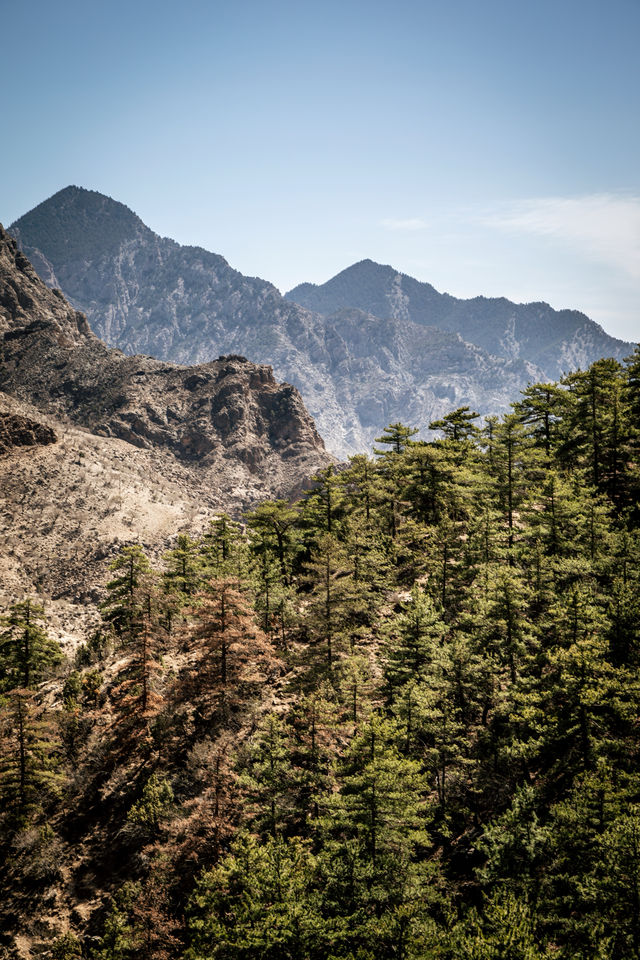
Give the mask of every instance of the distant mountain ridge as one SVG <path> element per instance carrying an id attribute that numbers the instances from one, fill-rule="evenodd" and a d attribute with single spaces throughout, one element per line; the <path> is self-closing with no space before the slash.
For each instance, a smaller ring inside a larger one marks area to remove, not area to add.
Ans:
<path id="1" fill-rule="evenodd" d="M 475 339 L 468 333 L 475 320 L 464 321 L 462 333 L 453 328 L 458 301 L 391 269 L 364 260 L 321 287 L 303 285 L 283 298 L 272 283 L 238 273 L 221 256 L 197 247 L 182 246 L 153 232 L 129 208 L 101 194 L 78 187 L 66 187 L 15 222 L 9 229 L 49 287 L 59 287 L 72 304 L 86 314 L 93 330 L 110 345 L 129 353 L 144 353 L 169 361 L 191 364 L 207 362 L 222 354 L 239 353 L 258 363 L 271 364 L 276 377 L 297 386 L 329 449 L 340 457 L 370 449 L 374 439 L 388 422 L 400 420 L 426 430 L 430 421 L 465 403 L 484 414 L 504 412 L 528 382 L 552 377 L 551 365 L 530 360 L 518 317 L 512 326 L 521 340 L 508 340 L 509 323 L 497 320 L 493 336 Z M 602 355 L 586 335 L 568 340 L 562 348 L 587 362 Z M 495 343 L 503 327 L 507 330 L 506 347 Z M 618 353 L 630 352 L 626 344 Z"/>
<path id="2" fill-rule="evenodd" d="M 386 265 L 364 260 L 349 267 L 322 285 L 303 283 L 285 294 L 286 298 L 324 315 L 329 315 L 340 309 L 357 308 L 384 318 L 403 319 L 457 333 L 466 341 L 476 344 L 491 354 L 513 360 L 522 359 L 538 366 L 547 380 L 554 380 L 573 369 L 586 366 L 605 355 L 621 360 L 633 350 L 634 345 L 608 335 L 601 326 L 581 312 L 573 310 L 555 310 L 543 302 L 516 304 L 504 298 L 477 297 L 465 300 L 441 293 L 428 283 L 421 282 Z"/>

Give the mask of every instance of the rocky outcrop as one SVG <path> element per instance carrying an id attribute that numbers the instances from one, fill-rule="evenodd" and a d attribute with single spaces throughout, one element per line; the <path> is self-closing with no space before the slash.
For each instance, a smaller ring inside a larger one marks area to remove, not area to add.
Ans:
<path id="1" fill-rule="evenodd" d="M 380 317 L 449 332 L 495 356 L 514 361 L 520 360 L 536 366 L 540 380 L 554 380 L 573 369 L 582 368 L 606 355 L 621 360 L 632 352 L 633 345 L 610 336 L 596 323 L 577 310 L 553 310 L 547 303 L 515 304 L 504 298 L 479 297 L 464 300 L 440 293 L 428 283 L 423 283 L 390 267 L 365 260 L 351 266 L 322 285 L 301 284 L 286 294 L 286 298 L 326 316 L 347 308 L 356 308 Z"/>
<path id="2" fill-rule="evenodd" d="M 0 411 L 0 454 L 6 453 L 16 447 L 47 445 L 55 443 L 57 439 L 55 431 L 51 428 L 39 422 L 23 416 Z"/>
<path id="3" fill-rule="evenodd" d="M 72 304 L 87 315 L 93 328 L 105 341 L 129 354 L 142 353 L 181 363 L 203 363 L 223 354 L 240 354 L 273 367 L 276 377 L 296 385 L 330 450 L 341 457 L 360 451 L 370 451 L 374 439 L 390 421 L 401 420 L 422 428 L 457 405 L 470 404 L 482 413 L 504 412 L 528 381 L 542 375 L 534 363 L 510 353 L 494 356 L 453 329 L 444 331 L 414 318 L 401 284 L 396 285 L 393 311 L 366 306 L 360 311 L 348 309 L 361 303 L 337 301 L 326 317 L 281 296 L 271 283 L 239 274 L 220 256 L 195 247 L 185 247 L 155 234 L 128 208 L 96 192 L 69 186 L 12 224 L 11 230 L 48 285 L 61 288 Z"/>
<path id="4" fill-rule="evenodd" d="M 331 461 L 298 392 L 288 384 L 277 383 L 270 367 L 254 365 L 237 354 L 192 368 L 166 363 L 143 356 L 127 356 L 102 344 L 92 333 L 83 314 L 69 306 L 60 292 L 47 289 L 12 239 L 0 228 L 0 350 L 0 389 L 51 414 L 106 437 L 117 437 L 140 448 L 161 450 L 168 456 L 182 461 L 218 492 L 220 504 L 236 509 L 267 496 L 287 496 L 311 474 Z"/>

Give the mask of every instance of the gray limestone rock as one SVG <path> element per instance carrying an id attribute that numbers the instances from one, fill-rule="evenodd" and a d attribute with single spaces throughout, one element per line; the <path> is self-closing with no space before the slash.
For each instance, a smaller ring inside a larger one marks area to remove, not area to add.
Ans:
<path id="1" fill-rule="evenodd" d="M 634 345 L 609 336 L 599 325 L 580 312 L 573 310 L 555 310 L 543 302 L 516 304 L 504 298 L 477 297 L 466 300 L 439 293 L 429 284 L 418 281 L 387 266 L 364 260 L 346 269 L 322 285 L 301 284 L 286 294 L 286 298 L 325 316 L 347 308 L 354 308 L 404 324 L 438 328 L 460 336 L 465 342 L 474 344 L 491 355 L 513 361 L 523 361 L 532 365 L 541 380 L 556 380 L 569 371 L 587 366 L 601 357 L 610 356 L 621 360 L 632 352 Z"/>

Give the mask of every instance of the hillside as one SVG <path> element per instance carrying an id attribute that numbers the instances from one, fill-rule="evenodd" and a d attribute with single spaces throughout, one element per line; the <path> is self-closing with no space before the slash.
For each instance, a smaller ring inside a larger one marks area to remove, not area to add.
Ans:
<path id="1" fill-rule="evenodd" d="M 48 290 L 14 242 L 0 227 L 0 505 L 3 541 L 0 599 L 6 601 L 29 590 L 49 598 L 55 604 L 75 603 L 75 618 L 96 600 L 96 585 L 105 580 L 105 559 L 127 542 L 139 542 L 154 555 L 166 548 L 167 539 L 186 527 L 203 527 L 216 512 L 226 511 L 237 514 L 267 496 L 288 497 L 300 490 L 314 472 L 332 462 L 295 388 L 276 382 L 269 367 L 251 364 L 237 355 L 192 368 L 163 363 L 147 357 L 131 357 L 107 348 L 91 331 L 84 316 L 69 306 L 60 292 Z"/>
<path id="2" fill-rule="evenodd" d="M 73 648 L 99 620 L 96 608 L 108 575 L 107 564 L 126 543 L 139 542 L 151 556 L 159 556 L 180 531 L 204 529 L 210 518 L 229 506 L 223 492 L 196 476 L 189 467 L 155 449 L 140 449 L 121 439 L 98 436 L 65 421 L 59 421 L 32 406 L 0 392 L 0 538 L 0 609 L 23 595 L 37 595 L 46 601 L 51 634 Z"/>
<path id="3" fill-rule="evenodd" d="M 3 336 L 0 389 L 100 435 L 119 437 L 141 448 L 163 450 L 168 456 L 189 464 L 228 500 L 229 505 L 245 503 L 267 494 L 295 489 L 314 469 L 331 461 L 295 388 L 276 382 L 269 367 L 253 365 L 236 354 L 194 368 L 165 363 L 143 356 L 128 356 L 106 347 L 91 331 L 84 315 L 70 308 L 59 290 L 49 291 L 10 237 L 0 227 L 0 332 Z"/>
<path id="4" fill-rule="evenodd" d="M 32 594 L 11 605 L 0 621 L 0 952 L 10 960 L 411 960 L 637 960 L 640 929 L 637 901 L 640 774 L 639 458 L 640 348 L 626 365 L 604 359 L 560 385 L 533 385 L 512 412 L 481 431 L 459 409 L 444 417 L 439 441 L 419 443 L 402 424 L 386 428 L 377 457 L 359 456 L 343 470 L 324 470 L 313 490 L 294 504 L 264 501 L 239 524 L 222 517 L 202 529 L 198 518 L 152 563 L 138 544 L 121 544 L 109 565 L 110 581 L 99 587 L 101 616 L 79 633 L 84 642 L 66 659 L 51 638 L 47 613 Z M 23 407 L 7 411 L 5 438 L 35 456 L 33 470 L 48 484 L 53 465 L 39 456 L 76 443 Z M 98 516 L 95 537 L 110 533 Z M 63 514 L 77 510 L 73 490 Z"/>

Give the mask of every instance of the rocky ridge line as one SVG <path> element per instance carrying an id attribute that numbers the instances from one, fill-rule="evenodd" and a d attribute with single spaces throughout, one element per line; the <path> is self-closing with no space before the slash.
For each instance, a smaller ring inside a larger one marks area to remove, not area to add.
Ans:
<path id="1" fill-rule="evenodd" d="M 608 335 L 601 326 L 577 310 L 555 310 L 543 302 L 516 304 L 504 298 L 475 297 L 467 300 L 440 293 L 430 284 L 421 282 L 386 265 L 364 260 L 349 267 L 322 285 L 304 283 L 287 292 L 286 298 L 328 317 L 342 310 L 356 308 L 379 317 L 453 333 L 493 355 L 512 361 L 523 361 L 536 366 L 539 380 L 555 380 L 572 370 L 585 367 L 604 356 L 611 356 L 621 360 L 633 351 L 634 345 Z"/>

